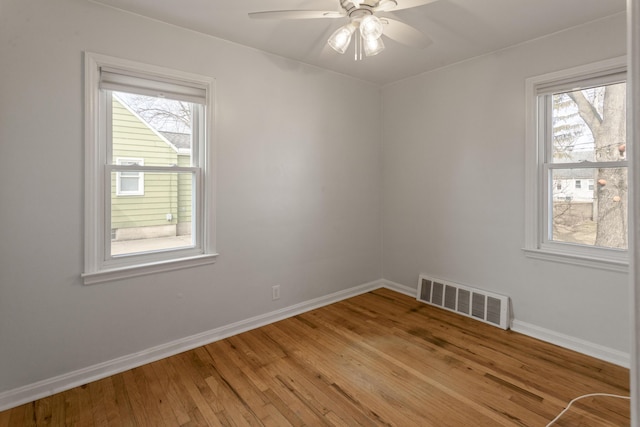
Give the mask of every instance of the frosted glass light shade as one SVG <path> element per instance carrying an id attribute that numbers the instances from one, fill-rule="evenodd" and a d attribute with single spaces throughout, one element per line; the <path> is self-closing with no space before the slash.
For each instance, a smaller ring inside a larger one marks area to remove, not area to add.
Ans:
<path id="1" fill-rule="evenodd" d="M 381 21 L 377 17 L 373 15 L 369 15 L 362 19 L 360 26 L 360 33 L 363 39 L 367 41 L 372 40 L 379 39 L 383 32 L 383 25 Z"/>
<path id="2" fill-rule="evenodd" d="M 344 54 L 350 43 L 352 35 L 354 32 L 355 28 L 352 24 L 347 24 L 334 32 L 328 40 L 328 44 L 336 51 L 341 54 Z"/>
<path id="3" fill-rule="evenodd" d="M 364 50 L 366 56 L 372 56 L 376 55 L 386 48 L 385 47 L 381 37 L 375 39 L 364 39 Z"/>

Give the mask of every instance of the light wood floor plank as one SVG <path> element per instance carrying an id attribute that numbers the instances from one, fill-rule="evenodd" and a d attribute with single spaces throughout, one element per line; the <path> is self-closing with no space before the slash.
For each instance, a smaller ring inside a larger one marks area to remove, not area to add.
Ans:
<path id="1" fill-rule="evenodd" d="M 176 425 L 184 425 L 191 422 L 188 412 L 179 396 L 180 392 L 176 389 L 176 385 L 172 380 L 168 372 L 165 368 L 165 360 L 159 361 L 149 365 L 158 381 L 158 386 L 162 392 L 157 394 L 157 398 L 161 399 L 163 404 L 167 406 L 173 413 L 173 419 L 175 419 Z"/>
<path id="2" fill-rule="evenodd" d="M 207 384 L 203 381 L 201 376 L 193 369 L 191 362 L 195 356 L 193 352 L 188 352 L 172 357 L 172 364 L 177 372 L 175 377 L 179 381 L 186 391 L 190 399 L 196 407 L 191 411 L 195 416 L 198 412 L 202 417 L 208 426 L 224 426 L 216 415 L 215 408 L 219 413 L 223 409 L 217 406 L 219 401 Z"/>
<path id="3" fill-rule="evenodd" d="M 50 426 L 52 421 L 53 415 L 53 409 L 52 396 L 45 398 L 41 399 L 34 403 L 35 417 L 35 424 L 43 426 Z"/>
<path id="4" fill-rule="evenodd" d="M 87 385 L 91 402 L 92 415 L 94 424 L 97 427 L 104 427 L 109 425 L 108 420 L 107 408 L 106 407 L 105 402 L 108 392 L 104 390 L 104 385 L 107 381 L 101 380 L 90 383 Z"/>
<path id="5" fill-rule="evenodd" d="M 138 383 L 139 383 L 140 367 L 132 370 L 127 371 L 122 374 L 124 382 L 124 386 L 126 387 L 130 402 L 132 411 L 136 425 L 156 425 L 163 426 L 164 424 L 157 416 L 157 410 L 149 399 L 149 397 L 144 388 L 140 390 Z"/>
<path id="6" fill-rule="evenodd" d="M 561 348 L 420 303 L 414 299 L 386 289 L 380 289 L 220 341 L 0 413 L 0 427 L 29 426 L 301 426 L 545 426 L 576 396 L 597 392 L 629 395 L 628 370 Z M 629 426 L 629 401 L 620 399 L 594 396 L 578 402 L 557 422 L 556 426 Z"/>
<path id="7" fill-rule="evenodd" d="M 9 425 L 10 418 L 12 413 L 11 411 L 4 411 L 0 412 L 0 427 L 8 427 Z"/>
<path id="8" fill-rule="evenodd" d="M 176 365 L 179 360 L 178 356 L 154 362 L 154 364 L 160 364 L 166 373 L 169 382 L 168 399 L 175 402 L 172 406 L 174 413 L 180 413 L 180 418 L 184 421 L 184 415 L 189 419 L 180 425 L 187 425 L 192 422 L 195 425 L 206 425 L 208 424 L 204 416 L 198 407 L 197 403 L 191 398 L 190 394 L 184 384 L 184 382 L 189 383 L 189 379 L 183 374 L 180 368 L 176 369 Z"/>
<path id="9" fill-rule="evenodd" d="M 9 411 L 10 415 L 9 420 L 8 426 L 23 426 L 27 424 L 25 417 L 25 413 L 27 409 L 26 405 L 19 406 Z"/>
<path id="10" fill-rule="evenodd" d="M 171 406 L 169 404 L 167 397 L 168 392 L 167 388 L 163 386 L 160 379 L 156 376 L 155 370 L 151 364 L 140 367 L 145 380 L 147 389 L 145 393 L 149 394 L 149 399 L 154 401 L 157 409 L 159 418 L 161 418 L 163 423 L 168 426 L 172 426 L 179 425 Z"/>

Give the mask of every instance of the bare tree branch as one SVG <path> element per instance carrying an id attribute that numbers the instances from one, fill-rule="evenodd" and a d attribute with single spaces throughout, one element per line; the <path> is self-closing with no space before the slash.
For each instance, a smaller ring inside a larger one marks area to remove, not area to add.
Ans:
<path id="1" fill-rule="evenodd" d="M 575 102 L 578 107 L 580 115 L 587 125 L 591 130 L 593 135 L 597 134 L 603 119 L 602 118 L 596 108 L 585 96 L 581 90 L 568 93 L 568 96 Z"/>

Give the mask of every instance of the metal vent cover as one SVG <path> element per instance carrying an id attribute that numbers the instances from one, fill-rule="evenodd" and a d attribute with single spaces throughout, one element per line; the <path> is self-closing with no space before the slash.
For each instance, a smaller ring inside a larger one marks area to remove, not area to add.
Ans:
<path id="1" fill-rule="evenodd" d="M 478 289 L 420 275 L 418 285 L 417 300 L 435 306 L 505 329 L 509 329 L 510 325 L 509 304 L 509 297 Z"/>

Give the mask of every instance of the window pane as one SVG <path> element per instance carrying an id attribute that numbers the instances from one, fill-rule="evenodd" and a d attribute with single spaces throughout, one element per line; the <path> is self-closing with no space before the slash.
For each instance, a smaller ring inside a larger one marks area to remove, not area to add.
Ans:
<path id="1" fill-rule="evenodd" d="M 112 172 L 111 220 L 111 252 L 113 256 L 180 248 L 193 247 L 192 228 L 192 211 L 194 173 L 169 172 L 163 173 L 145 172 L 145 194 L 140 196 L 118 197 L 116 193 L 116 178 L 117 172 Z M 123 184 L 127 179 L 121 179 Z"/>
<path id="2" fill-rule="evenodd" d="M 192 129 L 194 104 L 187 102 L 141 95 L 129 94 L 121 92 L 112 92 L 113 96 L 112 107 L 112 158 L 141 158 L 145 166 L 169 166 L 174 165 L 191 166 L 192 146 Z M 117 164 L 136 164 L 136 161 L 122 161 Z"/>
<path id="3" fill-rule="evenodd" d="M 626 110 L 626 83 L 618 83 L 569 92 L 560 93 L 552 95 L 552 123 L 553 147 L 550 161 L 554 163 L 576 163 L 586 161 L 618 161 L 626 159 L 626 137 L 625 126 Z M 607 126 L 600 126 L 605 122 Z"/>
<path id="4" fill-rule="evenodd" d="M 555 241 L 611 248 L 627 249 L 627 168 L 605 168 L 599 169 L 586 168 L 582 169 L 552 169 L 552 222 L 551 239 Z M 578 179 L 595 183 L 587 188 L 579 188 L 572 184 Z"/>
<path id="5" fill-rule="evenodd" d="M 132 177 L 125 176 L 123 172 L 121 176 L 120 187 L 120 192 L 139 192 L 139 180 L 138 176 Z"/>

